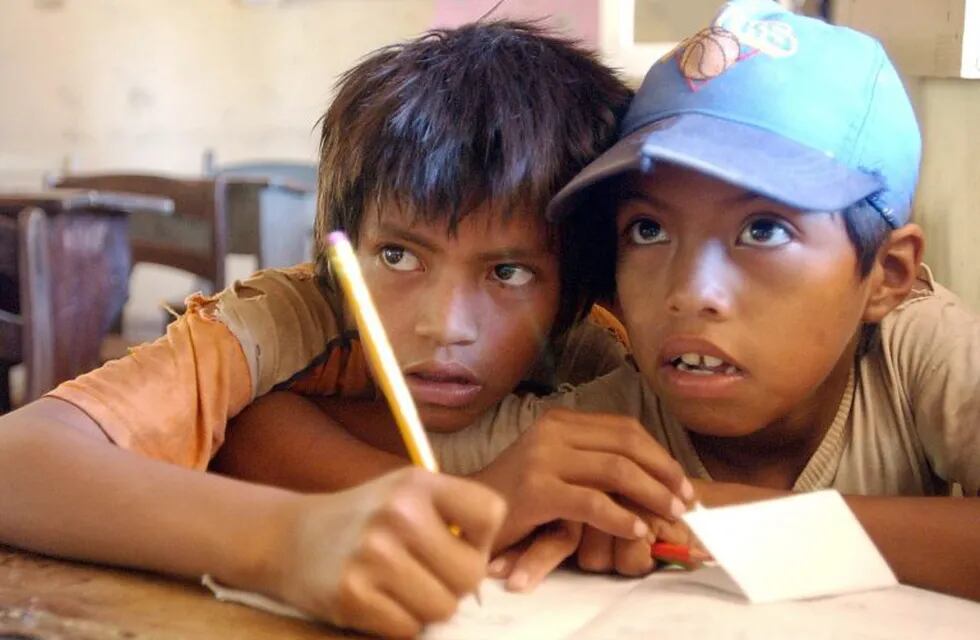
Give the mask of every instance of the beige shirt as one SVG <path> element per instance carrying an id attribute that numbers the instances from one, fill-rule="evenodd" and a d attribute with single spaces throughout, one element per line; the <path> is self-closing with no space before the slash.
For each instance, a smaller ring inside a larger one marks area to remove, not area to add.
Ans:
<path id="1" fill-rule="evenodd" d="M 856 362 L 831 427 L 795 483 L 794 491 L 834 488 L 846 494 L 881 495 L 946 495 L 952 483 L 960 483 L 966 495 L 980 495 L 980 321 L 950 292 L 934 282 L 927 269 L 923 273 L 923 285 L 881 322 L 878 342 Z M 588 411 L 619 413 L 636 417 L 658 441 L 664 445 L 692 477 L 711 479 L 685 430 L 661 405 L 635 368 L 628 363 L 596 381 L 544 398 L 510 397 L 478 423 L 459 433 L 432 436 L 433 444 L 445 470 L 455 473 L 470 473 L 484 467 L 548 409 L 557 406 Z"/>

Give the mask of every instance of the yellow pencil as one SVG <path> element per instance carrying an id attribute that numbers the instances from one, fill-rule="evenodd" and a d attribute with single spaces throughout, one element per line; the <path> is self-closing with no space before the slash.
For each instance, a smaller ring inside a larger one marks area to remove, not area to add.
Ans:
<path id="1" fill-rule="evenodd" d="M 334 273 L 345 294 L 356 319 L 364 349 L 397 424 L 411 460 L 414 464 L 434 473 L 439 473 L 439 467 L 414 403 L 361 272 L 355 253 L 345 233 L 338 231 L 329 234 L 327 239 L 328 253 Z M 450 532 L 457 537 L 461 535 L 458 525 L 449 525 Z M 478 590 L 474 595 L 480 604 L 480 595 Z"/>
<path id="2" fill-rule="evenodd" d="M 337 231 L 330 233 L 327 240 L 329 256 L 334 272 L 344 291 L 356 319 L 364 349 L 371 364 L 383 393 L 393 414 L 413 464 L 435 473 L 439 471 L 438 464 L 420 420 L 415 404 L 402 374 L 359 267 L 355 253 L 345 233 Z"/>

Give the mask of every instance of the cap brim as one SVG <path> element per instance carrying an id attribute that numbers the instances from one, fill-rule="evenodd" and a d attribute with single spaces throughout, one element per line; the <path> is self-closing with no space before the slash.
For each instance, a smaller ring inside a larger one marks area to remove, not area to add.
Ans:
<path id="1" fill-rule="evenodd" d="M 645 161 L 662 161 L 688 168 L 738 186 L 794 208 L 807 211 L 835 211 L 840 210 L 885 187 L 877 176 L 849 168 L 831 156 L 760 128 L 702 114 L 689 113 L 667 118 L 638 129 L 624 138 L 584 169 L 552 199 L 546 215 L 552 221 L 558 220 L 574 209 L 580 197 L 592 186 L 615 175 L 640 168 Z"/>

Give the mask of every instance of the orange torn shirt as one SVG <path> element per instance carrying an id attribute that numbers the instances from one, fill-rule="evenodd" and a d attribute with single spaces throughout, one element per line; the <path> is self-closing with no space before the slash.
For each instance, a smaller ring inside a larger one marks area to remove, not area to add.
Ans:
<path id="1" fill-rule="evenodd" d="M 165 337 L 136 348 L 129 355 L 65 383 L 47 394 L 75 405 L 89 415 L 116 445 L 152 458 L 196 469 L 204 469 L 223 442 L 227 422 L 254 400 L 274 389 L 286 389 L 310 396 L 374 397 L 376 392 L 353 323 L 338 297 L 319 288 L 311 263 L 290 268 L 263 270 L 210 298 L 196 294 L 187 299 L 187 312 L 168 326 Z M 595 306 L 589 316 L 557 347 L 557 365 L 552 372 L 536 373 L 549 386 L 587 381 L 617 367 L 627 354 L 625 330 L 610 312 Z"/>

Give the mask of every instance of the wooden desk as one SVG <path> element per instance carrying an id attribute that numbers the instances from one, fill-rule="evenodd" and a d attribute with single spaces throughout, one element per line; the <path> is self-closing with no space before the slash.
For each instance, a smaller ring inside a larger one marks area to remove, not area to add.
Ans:
<path id="1" fill-rule="evenodd" d="M 143 573 L 68 562 L 18 551 L 0 545 L 0 639 L 8 638 L 49 640 L 70 638 L 74 640 L 190 640 L 215 638 L 245 640 L 274 639 L 323 639 L 363 637 L 344 633 L 330 627 L 284 618 L 238 605 L 219 602 L 204 588 L 194 584 Z"/>

